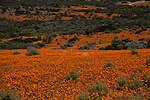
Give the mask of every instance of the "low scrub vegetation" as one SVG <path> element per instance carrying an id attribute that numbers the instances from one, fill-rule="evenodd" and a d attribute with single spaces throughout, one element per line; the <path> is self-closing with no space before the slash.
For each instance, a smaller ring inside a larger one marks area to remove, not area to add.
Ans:
<path id="1" fill-rule="evenodd" d="M 138 78 L 138 74 L 133 74 L 127 77 L 123 77 L 119 78 L 116 82 L 118 83 L 119 89 L 127 87 L 132 90 L 134 90 L 144 86 L 145 85 L 149 87 L 150 85 L 150 76 L 147 74 L 143 74 L 142 76 L 144 77 Z"/>
<path id="2" fill-rule="evenodd" d="M 150 66 L 150 59 L 149 57 L 146 61 L 146 65 L 149 66 Z"/>
<path id="3" fill-rule="evenodd" d="M 26 54 L 27 56 L 38 55 L 40 54 L 38 50 L 34 47 L 28 47 L 27 50 Z"/>
<path id="4" fill-rule="evenodd" d="M 104 64 L 104 68 L 110 68 L 115 67 L 115 64 L 112 63 L 112 61 L 107 61 L 105 65 Z"/>
<path id="5" fill-rule="evenodd" d="M 122 87 L 126 85 L 128 81 L 128 78 L 126 77 L 122 77 L 118 79 L 117 82 L 120 88 L 121 87 Z"/>
<path id="6" fill-rule="evenodd" d="M 18 55 L 22 54 L 21 51 L 16 51 L 12 52 L 14 55 Z"/>
<path id="7" fill-rule="evenodd" d="M 21 96 L 14 93 L 9 90 L 4 90 L 6 91 L 0 91 L 0 100 L 21 100 Z"/>
<path id="8" fill-rule="evenodd" d="M 95 100 L 101 100 L 103 96 L 106 96 L 109 92 L 107 85 L 106 85 L 102 82 L 100 81 L 98 82 L 92 86 L 88 88 L 87 88 L 86 92 L 81 93 L 78 97 L 78 100 L 92 100 L 90 99 Z"/>
<path id="9" fill-rule="evenodd" d="M 65 80 L 67 81 L 71 79 L 76 80 L 77 80 L 78 76 L 77 72 L 74 71 L 70 72 L 70 73 L 66 75 Z"/>

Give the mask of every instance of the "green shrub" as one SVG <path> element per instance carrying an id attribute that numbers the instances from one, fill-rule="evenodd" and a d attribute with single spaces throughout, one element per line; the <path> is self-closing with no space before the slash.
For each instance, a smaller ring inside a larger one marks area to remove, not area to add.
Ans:
<path id="1" fill-rule="evenodd" d="M 150 48 L 150 38 L 149 41 L 147 43 L 147 47 Z"/>
<path id="2" fill-rule="evenodd" d="M 118 49 L 116 50 L 120 50 L 124 49 L 124 46 L 122 44 L 118 44 L 116 48 Z"/>
<path id="3" fill-rule="evenodd" d="M 103 46 L 102 46 L 97 50 L 105 50 L 107 49 Z"/>
<path id="4" fill-rule="evenodd" d="M 144 83 L 144 84 L 148 86 L 149 88 L 150 86 L 150 75 L 146 74 L 143 75 Z"/>
<path id="5" fill-rule="evenodd" d="M 70 80 L 72 77 L 73 80 L 77 80 L 78 76 L 76 72 L 74 71 L 70 72 L 70 73 L 66 75 L 65 80 L 66 78 L 66 81 Z"/>
<path id="6" fill-rule="evenodd" d="M 106 96 L 107 95 L 109 91 L 107 85 L 106 85 L 100 81 L 98 82 L 94 85 L 89 88 L 88 87 L 88 91 L 91 98 L 93 95 L 93 94 L 98 93 L 98 97 L 97 95 L 93 98 L 95 99 L 99 98 L 100 100 L 102 96 Z"/>
<path id="7" fill-rule="evenodd" d="M 72 44 L 68 42 L 69 43 L 64 44 L 65 47 L 72 47 L 74 45 Z"/>
<path id="8" fill-rule="evenodd" d="M 107 61 L 107 62 L 104 66 L 104 68 L 109 68 L 107 67 L 111 68 L 115 66 L 111 61 Z"/>
<path id="9" fill-rule="evenodd" d="M 0 45 L 0 49 L 25 49 L 29 46 L 33 46 L 33 44 L 29 43 L 16 42 L 12 42 L 8 41 L 8 42 L 1 43 Z"/>
<path id="10" fill-rule="evenodd" d="M 78 49 L 81 50 L 95 50 L 95 47 L 96 43 L 85 43 L 85 45 L 79 47 Z"/>
<path id="11" fill-rule="evenodd" d="M 74 36 L 74 37 L 68 40 L 68 43 L 75 44 L 73 43 L 79 40 L 79 38 L 78 37 Z"/>
<path id="12" fill-rule="evenodd" d="M 136 96 L 132 96 L 128 97 L 128 100 L 143 100 L 141 96 L 139 95 L 134 95 Z"/>
<path id="13" fill-rule="evenodd" d="M 45 47 L 45 43 L 43 42 L 36 42 L 38 43 L 34 44 L 34 47 L 39 48 Z"/>
<path id="14" fill-rule="evenodd" d="M 18 55 L 22 53 L 19 51 L 14 51 L 13 53 L 14 55 Z"/>
<path id="15" fill-rule="evenodd" d="M 34 42 L 39 41 L 42 39 L 40 38 L 24 38 L 26 39 L 21 38 L 17 38 L 17 39 L 10 40 L 10 42 L 17 42 L 26 43 L 30 43 Z"/>
<path id="16" fill-rule="evenodd" d="M 146 60 L 146 65 L 149 66 L 150 66 L 150 58 Z"/>
<path id="17" fill-rule="evenodd" d="M 90 98 L 89 94 L 88 94 L 84 92 L 79 95 L 77 100 L 90 100 Z"/>
<path id="18" fill-rule="evenodd" d="M 113 46 L 111 45 L 107 45 L 109 46 L 106 46 L 106 50 L 115 50 L 117 49 Z"/>
<path id="19" fill-rule="evenodd" d="M 127 77 L 122 77 L 118 79 L 117 82 L 120 87 L 122 87 L 127 84 L 128 80 L 127 81 Z"/>
<path id="20" fill-rule="evenodd" d="M 27 50 L 26 56 L 27 54 L 27 56 L 38 55 L 40 54 L 38 50 L 34 47 L 28 47 Z"/>
<path id="21" fill-rule="evenodd" d="M 142 73 L 142 69 L 141 68 L 137 68 L 133 70 L 135 74 L 137 72 L 138 72 Z"/>
<path id="22" fill-rule="evenodd" d="M 128 83 L 128 87 L 133 90 L 143 86 L 143 83 L 142 82 L 138 80 L 133 80 L 135 81 L 132 81 Z"/>
<path id="23" fill-rule="evenodd" d="M 114 36 L 114 39 L 118 39 L 118 36 Z"/>
<path id="24" fill-rule="evenodd" d="M 57 34 L 55 33 L 50 34 L 51 37 L 57 37 Z"/>
<path id="25" fill-rule="evenodd" d="M 136 48 L 138 48 L 136 43 L 132 42 L 129 42 L 125 44 L 125 48 L 128 50 L 138 49 Z"/>
<path id="26" fill-rule="evenodd" d="M 0 91 L 0 100 L 21 100 L 21 96 L 14 93 L 9 90 L 5 90 L 7 91 Z"/>
<path id="27" fill-rule="evenodd" d="M 74 45 L 72 44 L 68 42 L 69 43 L 63 44 L 65 45 L 60 45 L 60 48 L 66 50 L 68 46 L 69 47 L 72 47 Z"/>
<path id="28" fill-rule="evenodd" d="M 128 96 L 116 97 L 115 100 L 143 100 L 141 96 L 140 95 L 136 95 L 134 96 Z"/>
<path id="29" fill-rule="evenodd" d="M 66 46 L 62 45 L 60 45 L 60 48 L 66 50 L 68 48 Z"/>

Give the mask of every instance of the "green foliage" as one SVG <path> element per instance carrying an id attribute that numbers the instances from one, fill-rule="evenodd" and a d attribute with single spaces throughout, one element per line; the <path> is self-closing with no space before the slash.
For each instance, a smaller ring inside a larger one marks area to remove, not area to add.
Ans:
<path id="1" fill-rule="evenodd" d="M 18 38 L 16 39 L 10 40 L 10 42 L 19 42 L 26 43 L 30 43 L 42 40 L 39 38 L 29 38 L 21 39 L 23 38 Z"/>
<path id="2" fill-rule="evenodd" d="M 70 72 L 70 73 L 66 75 L 65 80 L 67 81 L 71 79 L 76 80 L 77 80 L 78 76 L 78 74 L 74 71 Z"/>
<path id="3" fill-rule="evenodd" d="M 72 44 L 68 42 L 69 43 L 63 44 L 65 45 L 60 45 L 60 48 L 66 50 L 68 46 L 69 47 L 72 47 L 74 45 Z"/>
<path id="4" fill-rule="evenodd" d="M 125 47 L 128 49 L 126 50 L 130 50 L 137 49 L 138 48 L 136 43 L 132 42 L 129 42 L 125 44 Z"/>
<path id="5" fill-rule="evenodd" d="M 74 45 L 72 44 L 68 42 L 69 43 L 64 44 L 65 47 L 72 47 Z"/>
<path id="6" fill-rule="evenodd" d="M 137 72 L 138 72 L 142 73 L 142 69 L 141 68 L 137 68 L 133 70 L 135 74 Z"/>
<path id="7" fill-rule="evenodd" d="M 128 96 L 116 97 L 115 100 L 143 100 L 141 96 L 139 95 L 135 95 L 133 96 Z"/>
<path id="8" fill-rule="evenodd" d="M 107 61 L 107 62 L 104 66 L 104 68 L 111 68 L 115 66 L 111 61 Z"/>
<path id="9" fill-rule="evenodd" d="M 62 45 L 60 45 L 60 48 L 66 50 L 68 48 L 66 46 Z"/>
<path id="10" fill-rule="evenodd" d="M 89 94 L 88 94 L 85 92 L 84 92 L 79 95 L 77 100 L 90 100 Z"/>
<path id="11" fill-rule="evenodd" d="M 102 98 L 102 96 L 106 96 L 109 92 L 107 85 L 106 85 L 102 82 L 100 81 L 98 82 L 92 86 L 88 88 L 87 87 L 87 91 L 90 97 L 90 99 L 99 100 L 103 99 Z"/>
<path id="12" fill-rule="evenodd" d="M 142 75 L 144 76 L 139 78 L 138 74 L 133 74 L 127 77 L 123 77 L 119 78 L 116 82 L 118 83 L 120 89 L 120 87 L 122 87 L 126 86 L 130 89 L 133 90 L 137 89 L 146 85 L 146 86 L 150 87 L 150 75 L 148 74 L 144 74 Z"/>
<path id="13" fill-rule="evenodd" d="M 102 46 L 97 50 L 106 50 L 106 47 Z"/>
<path id="14" fill-rule="evenodd" d="M 147 43 L 147 47 L 150 48 L 150 38 L 149 41 Z"/>
<path id="15" fill-rule="evenodd" d="M 106 46 L 106 50 L 115 50 L 117 49 L 113 46 L 111 45 L 107 45 L 109 46 Z"/>
<path id="16" fill-rule="evenodd" d="M 95 48 L 96 43 L 87 43 L 84 45 L 79 47 L 78 49 L 81 50 L 94 50 Z"/>
<path id="17" fill-rule="evenodd" d="M 74 37 L 68 40 L 68 43 L 74 44 L 74 42 L 79 40 L 79 38 L 75 36 Z"/>
<path id="18" fill-rule="evenodd" d="M 14 51 L 13 54 L 16 55 L 20 55 L 22 53 L 19 51 Z"/>
<path id="19" fill-rule="evenodd" d="M 118 44 L 116 48 L 118 49 L 116 50 L 120 50 L 124 49 L 124 46 L 122 44 Z"/>
<path id="20" fill-rule="evenodd" d="M 34 44 L 33 43 L 29 43 L 17 42 L 7 41 L 9 42 L 0 43 L 0 49 L 26 49 L 28 47 L 32 47 L 30 46 L 34 47 L 39 48 L 45 47 L 45 43 L 43 42 L 38 42 Z"/>
<path id="21" fill-rule="evenodd" d="M 150 86 L 150 75 L 149 74 L 145 74 L 143 75 L 144 83 L 144 84 L 148 86 L 149 88 Z"/>
<path id="22" fill-rule="evenodd" d="M 9 90 L 4 90 L 6 91 L 0 91 L 0 100 L 21 100 L 21 96 L 14 93 Z"/>
<path id="23" fill-rule="evenodd" d="M 149 57 L 146 61 L 146 65 L 149 66 L 150 66 L 150 59 Z"/>
<path id="24" fill-rule="evenodd" d="M 118 39 L 118 36 L 114 36 L 114 39 Z"/>
<path id="25" fill-rule="evenodd" d="M 143 86 L 143 85 L 142 81 L 137 80 L 133 80 L 135 81 L 132 81 L 128 83 L 128 87 L 133 90 Z"/>
<path id="26" fill-rule="evenodd" d="M 40 54 L 38 50 L 34 47 L 28 47 L 27 50 L 26 56 L 27 54 L 27 56 L 38 55 Z"/>
<path id="27" fill-rule="evenodd" d="M 122 77 L 118 79 L 117 82 L 120 87 L 122 87 L 127 84 L 128 80 L 127 77 Z"/>
<path id="28" fill-rule="evenodd" d="M 57 34 L 55 33 L 53 33 L 49 36 L 53 37 L 57 37 Z"/>
<path id="29" fill-rule="evenodd" d="M 2 43 L 0 45 L 0 49 L 25 49 L 29 46 L 33 44 L 28 43 L 14 42 L 8 42 L 10 41 Z"/>
<path id="30" fill-rule="evenodd" d="M 128 100 L 143 100 L 141 96 L 139 95 L 134 95 L 136 96 L 132 96 L 128 97 Z"/>

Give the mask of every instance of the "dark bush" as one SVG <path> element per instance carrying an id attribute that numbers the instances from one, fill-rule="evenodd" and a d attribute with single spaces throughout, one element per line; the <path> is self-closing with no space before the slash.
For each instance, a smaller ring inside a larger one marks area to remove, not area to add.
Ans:
<path id="1" fill-rule="evenodd" d="M 11 90 L 6 90 L 4 91 L 0 91 L 0 100 L 21 100 L 21 96 L 10 91 Z"/>
<path id="2" fill-rule="evenodd" d="M 146 65 L 149 66 L 150 66 L 150 58 L 146 60 Z"/>
<path id="3" fill-rule="evenodd" d="M 0 45 L 0 49 L 25 49 L 29 46 L 33 46 L 34 45 L 30 43 L 26 43 L 16 42 L 4 42 L 6 43 L 1 43 Z"/>
<path id="4" fill-rule="evenodd" d="M 133 80 L 135 81 L 132 81 L 128 83 L 128 87 L 133 90 L 143 86 L 143 85 L 142 81 L 137 80 Z"/>
<path id="5" fill-rule="evenodd" d="M 149 74 L 145 74 L 143 75 L 144 83 L 144 84 L 148 86 L 149 88 L 150 86 L 150 75 Z"/>
<path id="6" fill-rule="evenodd" d="M 138 47 L 136 43 L 132 42 L 129 42 L 125 44 L 125 48 L 128 50 L 138 49 Z"/>
<path id="7" fill-rule="evenodd" d="M 68 40 L 68 43 L 75 44 L 73 43 L 79 40 L 79 38 L 78 37 L 74 36 L 74 37 Z"/>
<path id="8" fill-rule="evenodd" d="M 109 46 L 106 46 L 106 50 L 115 50 L 117 49 L 113 46 L 111 45 L 107 45 Z"/>
<path id="9" fill-rule="evenodd" d="M 45 43 L 43 42 L 36 42 L 38 43 L 34 43 L 33 46 L 33 47 L 41 49 L 39 48 L 41 48 L 45 47 Z"/>
<path id="10" fill-rule="evenodd" d="M 118 44 L 117 46 L 117 50 L 121 50 L 125 48 L 124 47 L 122 44 Z"/>
<path id="11" fill-rule="evenodd" d="M 34 44 L 30 43 L 17 42 L 7 41 L 9 42 L 0 43 L 0 49 L 26 49 L 28 47 L 33 47 L 40 48 L 45 47 L 45 43 L 43 42 L 38 42 Z"/>
<path id="12" fill-rule="evenodd" d="M 122 77 L 118 79 L 117 82 L 120 87 L 122 87 L 127 84 L 128 80 L 127 77 Z"/>
<path id="13" fill-rule="evenodd" d="M 76 80 L 77 80 L 78 76 L 78 74 L 74 71 L 70 72 L 70 73 L 66 75 L 65 80 L 67 81 L 71 79 Z"/>
<path id="14" fill-rule="evenodd" d="M 103 46 L 98 49 L 99 50 L 106 50 L 106 47 Z"/>
<path id="15" fill-rule="evenodd" d="M 135 74 L 137 72 L 142 73 L 143 72 L 141 68 L 137 68 L 133 70 Z"/>
<path id="16" fill-rule="evenodd" d="M 78 96 L 77 100 L 90 100 L 90 98 L 89 94 L 88 94 L 84 92 L 82 93 Z"/>
<path id="17" fill-rule="evenodd" d="M 14 51 L 13 53 L 14 55 L 18 55 L 22 53 L 19 51 Z"/>
<path id="18" fill-rule="evenodd" d="M 106 85 L 102 82 L 100 81 L 98 82 L 94 85 L 89 88 L 88 87 L 88 91 L 91 98 L 92 96 L 93 95 L 95 100 L 99 98 L 100 100 L 102 96 L 106 96 L 107 95 L 109 91 L 107 85 Z M 94 96 L 93 93 L 94 95 L 97 91 L 98 92 L 98 96 Z"/>
<path id="19" fill-rule="evenodd" d="M 27 50 L 26 56 L 27 54 L 27 56 L 38 55 L 40 54 L 38 50 L 34 47 L 28 47 Z"/>
<path id="20" fill-rule="evenodd" d="M 118 36 L 114 36 L 115 41 L 117 38 L 118 40 Z"/>
<path id="21" fill-rule="evenodd" d="M 147 43 L 147 47 L 150 48 L 150 38 L 149 41 Z"/>
<path id="22" fill-rule="evenodd" d="M 10 40 L 10 42 L 15 42 L 28 43 L 33 43 L 34 42 L 42 40 L 39 38 L 29 38 L 21 39 L 23 38 L 20 38 L 16 39 Z"/>
<path id="23" fill-rule="evenodd" d="M 116 66 L 110 61 L 107 61 L 107 62 L 104 66 L 104 68 L 111 68 Z"/>
<path id="24" fill-rule="evenodd" d="M 77 49 L 82 50 L 94 50 L 95 48 L 96 43 L 87 43 L 83 46 L 81 46 Z"/>
<path id="25" fill-rule="evenodd" d="M 69 43 L 63 44 L 65 45 L 60 45 L 60 48 L 63 49 L 67 49 L 67 47 L 72 47 L 74 45 L 72 44 L 68 42 Z"/>

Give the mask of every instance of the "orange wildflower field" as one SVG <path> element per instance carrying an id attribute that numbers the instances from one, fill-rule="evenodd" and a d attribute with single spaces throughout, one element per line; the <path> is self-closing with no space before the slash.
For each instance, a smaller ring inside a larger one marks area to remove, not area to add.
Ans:
<path id="1" fill-rule="evenodd" d="M 114 100 L 118 97 L 125 97 L 139 95 L 145 100 L 147 100 L 150 96 L 150 89 L 147 85 L 143 85 L 135 89 L 129 88 L 127 85 L 119 89 L 119 84 L 118 86 L 117 80 L 122 77 L 137 76 L 136 78 L 142 81 L 143 74 L 150 74 L 150 66 L 146 65 L 146 61 L 150 56 L 150 49 L 138 50 L 138 55 L 133 55 L 130 50 L 122 50 L 118 51 L 118 50 L 113 51 L 87 50 L 51 50 L 47 48 L 39 49 L 41 55 L 30 56 L 26 56 L 26 50 L 19 50 L 23 53 L 20 55 L 16 55 L 12 54 L 13 50 L 0 50 L 0 90 L 4 90 L 8 89 L 13 91 L 22 96 L 22 100 L 76 100 L 79 95 L 83 92 L 86 92 L 86 89 L 94 84 L 99 81 L 101 81 L 108 86 L 108 94 L 101 99 L 108 100 Z M 66 82 L 66 75 L 73 71 L 77 72 L 78 78 L 75 80 L 71 79 Z M 107 61 L 111 61 L 114 65 L 113 67 L 109 68 L 105 68 Z M 141 71 L 137 71 L 138 68 Z"/>

